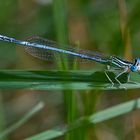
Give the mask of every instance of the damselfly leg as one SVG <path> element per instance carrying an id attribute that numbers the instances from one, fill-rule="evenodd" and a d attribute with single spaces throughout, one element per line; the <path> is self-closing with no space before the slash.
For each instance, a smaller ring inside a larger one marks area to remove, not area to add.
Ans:
<path id="1" fill-rule="evenodd" d="M 114 87 L 118 86 L 116 87 L 122 86 L 125 81 L 127 82 L 128 78 L 128 74 L 125 75 L 124 78 L 122 78 L 123 74 L 128 73 L 128 69 L 130 68 L 126 67 L 123 71 L 119 72 L 120 73 L 116 75 L 115 73 L 114 77 L 110 76 L 111 75 L 107 73 L 111 71 L 117 72 L 116 71 L 117 67 L 116 70 L 114 67 L 112 70 L 110 66 L 107 66 L 107 69 L 105 70 L 105 74 L 107 78 L 110 82 L 112 84 L 111 87 L 112 87 L 116 86 Z M 123 86 L 124 90 L 125 89 L 127 88 Z"/>

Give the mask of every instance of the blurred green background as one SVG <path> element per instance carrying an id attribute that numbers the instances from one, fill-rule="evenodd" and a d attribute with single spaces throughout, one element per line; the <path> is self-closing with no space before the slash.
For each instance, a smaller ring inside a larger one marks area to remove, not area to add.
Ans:
<path id="1" fill-rule="evenodd" d="M 57 41 L 63 44 L 73 44 L 81 48 L 100 52 L 106 55 L 116 55 L 132 62 L 134 57 L 139 57 L 140 47 L 139 48 L 140 41 L 139 37 L 140 33 L 140 1 L 138 0 L 88 0 L 43 0 L 0 0 L 0 34 L 22 40 L 26 40 L 28 37 L 36 35 L 49 39 Z M 97 91 L 93 90 L 89 91 L 78 91 L 76 90 L 72 91 L 68 90 L 62 91 L 44 91 L 22 90 L 7 90 L 0 90 L 0 132 L 2 132 L 20 119 L 29 110 L 40 101 L 45 102 L 45 107 L 38 113 L 32 117 L 32 119 L 21 126 L 2 139 L 17 140 L 23 139 L 43 131 L 48 130 L 56 126 L 60 126 L 64 124 L 68 124 L 83 116 L 87 116 L 95 112 L 129 100 L 134 99 L 139 97 L 139 90 L 121 91 L 120 90 L 114 91 Z M 62 137 L 56 138 L 57 139 L 76 140 L 74 139 L 85 140 L 121 140 L 125 139 L 129 140 L 136 139 L 140 139 L 139 132 L 139 122 L 140 112 L 137 110 L 123 116 L 114 118 L 110 120 L 103 122 L 97 125 L 93 125 L 87 128 L 80 128 Z M 35 70 L 55 70 L 62 69 L 60 70 L 75 69 L 75 68 L 69 66 L 65 59 L 65 58 L 60 61 L 55 62 L 41 61 L 25 53 L 24 50 L 14 44 L 0 42 L 0 67 L 2 71 L 6 69 L 11 70 L 19 69 L 24 70 L 30 69 Z M 79 71 L 82 70 L 90 71 L 103 68 L 103 66 L 93 63 L 81 63 L 76 67 Z"/>

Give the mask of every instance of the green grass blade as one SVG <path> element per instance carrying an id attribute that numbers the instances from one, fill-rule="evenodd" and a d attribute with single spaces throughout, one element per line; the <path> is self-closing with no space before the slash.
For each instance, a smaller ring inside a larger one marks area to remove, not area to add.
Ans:
<path id="1" fill-rule="evenodd" d="M 111 107 L 102 111 L 100 111 L 88 117 L 82 118 L 77 121 L 69 126 L 70 127 L 59 127 L 46 131 L 43 132 L 31 137 L 30 137 L 25 140 L 39 140 L 37 139 L 43 140 L 47 140 L 59 137 L 64 135 L 68 132 L 80 127 L 84 125 L 85 127 L 91 124 L 95 124 L 100 123 L 104 121 L 109 120 L 116 117 L 121 116 L 119 115 L 124 115 L 136 109 L 139 109 L 140 107 L 140 98 L 136 100 L 132 100 L 125 103 L 122 103 L 113 107 Z"/>
<path id="2" fill-rule="evenodd" d="M 140 88 L 140 83 L 134 84 L 136 83 L 131 83 L 127 82 L 127 79 L 124 75 L 121 80 L 124 84 L 123 83 L 120 87 L 117 83 L 113 87 L 112 85 L 105 75 L 104 72 L 94 72 L 84 71 L 86 72 L 78 71 L 68 71 L 70 72 L 62 71 L 17 71 L 19 70 L 13 71 L 7 70 L 3 70 L 1 71 L 0 72 L 0 88 L 3 89 L 23 89 L 42 90 L 88 90 L 92 89 L 99 90 L 118 90 L 123 89 L 123 91 L 125 86 L 125 89 L 135 89 Z M 140 77 L 138 74 L 134 73 L 132 76 L 132 80 L 136 82 L 138 82 L 140 81 Z M 114 77 L 114 73 L 110 73 L 110 75 L 112 76 L 112 80 Z"/>

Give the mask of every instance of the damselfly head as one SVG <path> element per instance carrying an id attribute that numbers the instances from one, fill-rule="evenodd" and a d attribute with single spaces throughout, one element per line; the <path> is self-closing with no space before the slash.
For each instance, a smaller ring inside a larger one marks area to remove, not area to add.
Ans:
<path id="1" fill-rule="evenodd" d="M 134 63 L 130 68 L 132 72 L 140 72 L 140 58 L 136 58 Z"/>

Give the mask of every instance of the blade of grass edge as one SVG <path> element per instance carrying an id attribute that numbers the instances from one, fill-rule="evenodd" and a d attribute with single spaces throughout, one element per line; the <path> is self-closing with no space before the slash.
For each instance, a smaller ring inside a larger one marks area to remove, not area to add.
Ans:
<path id="1" fill-rule="evenodd" d="M 44 103 L 42 102 L 40 102 L 35 106 L 26 114 L 24 115 L 26 116 L 24 116 L 17 122 L 11 126 L 7 128 L 7 129 L 0 133 L 0 139 L 5 137 L 12 132 L 24 124 L 33 116 L 37 113 L 44 107 Z"/>

